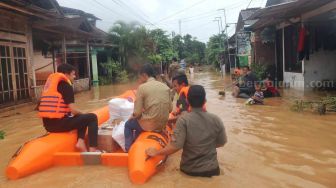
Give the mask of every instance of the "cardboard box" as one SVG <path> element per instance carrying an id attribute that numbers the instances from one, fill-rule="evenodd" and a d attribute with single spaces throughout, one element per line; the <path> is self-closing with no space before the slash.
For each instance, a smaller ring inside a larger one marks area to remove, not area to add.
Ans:
<path id="1" fill-rule="evenodd" d="M 112 133 L 113 127 L 100 127 L 98 130 L 98 149 L 103 150 L 110 153 L 113 152 L 117 151 L 120 147 L 113 139 L 112 137 Z"/>

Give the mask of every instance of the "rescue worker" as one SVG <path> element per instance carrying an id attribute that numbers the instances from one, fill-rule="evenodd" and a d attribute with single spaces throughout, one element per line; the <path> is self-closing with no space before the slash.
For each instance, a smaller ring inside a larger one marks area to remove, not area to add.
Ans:
<path id="1" fill-rule="evenodd" d="M 180 170 L 186 174 L 192 176 L 210 177 L 219 175 L 220 173 L 219 164 L 217 158 L 217 153 L 216 148 L 224 146 L 227 140 L 225 128 L 221 119 L 217 115 L 203 111 L 201 107 L 205 104 L 206 98 L 206 94 L 204 88 L 199 85 L 194 85 L 189 88 L 187 99 L 191 107 L 191 112 L 182 114 L 182 115 L 178 120 L 171 140 L 169 144 L 163 148 L 158 150 L 157 148 L 151 147 L 146 150 L 146 154 L 150 157 L 154 157 L 158 155 L 170 155 L 182 149 L 183 149 L 180 165 Z"/>
<path id="2" fill-rule="evenodd" d="M 84 114 L 76 107 L 75 102 L 74 93 L 73 89 L 72 84 L 76 76 L 75 67 L 69 64 L 60 64 L 57 69 L 57 73 L 54 73 L 49 76 L 41 96 L 38 107 L 38 115 L 43 121 L 44 128 L 49 132 L 55 133 L 66 132 L 73 130 L 77 130 L 78 136 L 76 147 L 79 151 L 84 152 L 88 151 L 94 152 L 99 151 L 97 148 L 98 121 L 96 115 L 92 113 Z M 89 150 L 87 150 L 85 142 L 85 135 L 88 128 Z"/>
<path id="3" fill-rule="evenodd" d="M 188 111 L 189 107 L 189 102 L 188 104 L 187 98 L 189 87 L 187 76 L 184 74 L 185 75 L 180 75 L 173 78 L 173 85 L 175 90 L 178 94 L 178 98 L 176 102 L 176 109 L 173 114 L 175 115 L 175 116 L 180 114 L 184 111 Z"/>
<path id="4" fill-rule="evenodd" d="M 144 64 L 139 73 L 139 78 L 142 84 L 138 88 L 136 95 L 136 99 L 134 105 L 134 111 L 131 118 L 125 123 L 124 136 L 125 134 L 125 148 L 127 153 L 133 143 L 140 134 L 141 132 L 146 131 L 162 132 L 164 130 L 168 120 L 169 114 L 172 109 L 172 105 L 169 87 L 163 83 L 155 80 L 155 74 L 153 68 L 150 64 Z"/>

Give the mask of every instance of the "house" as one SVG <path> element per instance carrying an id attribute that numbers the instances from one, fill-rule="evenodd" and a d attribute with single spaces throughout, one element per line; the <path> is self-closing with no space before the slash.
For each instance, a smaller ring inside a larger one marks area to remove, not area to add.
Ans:
<path id="1" fill-rule="evenodd" d="M 308 90 L 313 88 L 320 87 L 325 84 L 330 85 L 335 87 L 336 73 L 335 75 L 336 67 L 336 1 L 332 0 L 309 0 L 283 1 L 269 0 L 267 3 L 268 6 L 255 12 L 249 19 L 258 19 L 250 28 L 256 33 L 259 33 L 258 40 L 265 40 L 274 41 L 274 47 L 269 46 L 274 52 L 273 63 L 276 71 L 275 76 L 276 79 L 283 82 L 285 86 L 289 86 L 293 88 L 304 90 Z"/>
<path id="2" fill-rule="evenodd" d="M 89 88 L 91 82 L 98 82 L 97 67 L 97 58 L 96 51 L 105 45 L 104 41 L 106 34 L 102 31 L 95 27 L 95 22 L 100 19 L 93 15 L 76 9 L 72 9 L 64 7 L 60 7 L 56 0 L 4 0 L 0 2 L 0 65 L 0 108 L 30 101 L 38 98 L 44 83 L 49 74 L 56 71 L 57 65 L 61 63 L 68 63 L 74 65 L 77 69 L 77 78 L 75 85 L 75 91 L 84 90 Z"/>
<path id="3" fill-rule="evenodd" d="M 236 59 L 234 59 L 236 63 L 235 62 L 235 67 L 238 67 L 250 65 L 252 60 L 251 42 L 250 40 L 252 33 L 248 28 L 251 25 L 257 20 L 252 20 L 248 18 L 254 13 L 260 9 L 261 8 L 249 8 L 240 11 L 236 27 L 235 35 L 234 33 L 236 44 L 236 53 L 237 59 L 239 63 L 236 62 Z"/>

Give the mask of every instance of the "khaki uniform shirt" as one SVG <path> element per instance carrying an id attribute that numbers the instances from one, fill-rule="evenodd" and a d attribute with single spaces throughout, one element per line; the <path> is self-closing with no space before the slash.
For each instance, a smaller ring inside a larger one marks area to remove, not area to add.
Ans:
<path id="1" fill-rule="evenodd" d="M 175 77 L 178 73 L 178 69 L 181 68 L 179 64 L 177 62 L 173 62 L 169 67 L 169 74 L 168 72 L 169 79 L 171 79 Z"/>
<path id="2" fill-rule="evenodd" d="M 170 113 L 172 109 L 172 105 L 170 93 L 170 89 L 166 85 L 161 82 L 157 81 L 153 78 L 149 78 L 146 83 L 140 85 L 138 89 L 136 94 L 136 98 L 134 106 L 134 114 L 136 117 L 140 117 L 138 121 L 144 131 L 151 131 L 155 130 L 159 131 L 164 129 L 167 123 L 169 117 L 169 113 Z"/>
<path id="3" fill-rule="evenodd" d="M 175 147 L 179 149 L 183 148 L 182 157 L 180 165 L 181 170 L 192 173 L 199 172 L 204 172 L 214 170 L 219 167 L 218 165 L 216 148 L 219 146 L 224 145 L 227 141 L 225 130 L 223 123 L 219 117 L 213 114 L 207 112 L 203 112 L 201 108 L 195 108 L 189 113 L 183 113 L 177 122 L 172 139 L 172 143 Z"/>

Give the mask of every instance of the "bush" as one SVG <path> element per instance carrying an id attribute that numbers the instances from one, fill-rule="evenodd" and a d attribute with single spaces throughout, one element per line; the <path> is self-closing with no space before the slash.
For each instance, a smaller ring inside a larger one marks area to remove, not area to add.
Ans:
<path id="1" fill-rule="evenodd" d="M 125 83 L 129 81 L 128 74 L 126 70 L 122 70 L 122 71 L 117 73 L 116 82 L 121 83 Z"/>
<path id="2" fill-rule="evenodd" d="M 251 66 L 251 68 L 253 72 L 256 76 L 258 80 L 261 80 L 265 78 L 266 76 L 266 66 L 262 64 L 260 64 L 252 63 Z"/>
<path id="3" fill-rule="evenodd" d="M 4 139 L 5 135 L 5 132 L 1 130 L 0 133 L 0 139 Z"/>
<path id="4" fill-rule="evenodd" d="M 110 63 L 104 63 L 100 64 L 100 65 L 104 71 L 105 74 L 101 76 L 99 76 L 100 84 L 101 85 L 106 85 L 111 84 L 117 82 L 121 82 L 123 83 L 128 81 L 128 75 L 127 71 L 122 69 L 121 64 L 118 62 L 113 62 L 113 61 Z"/>

